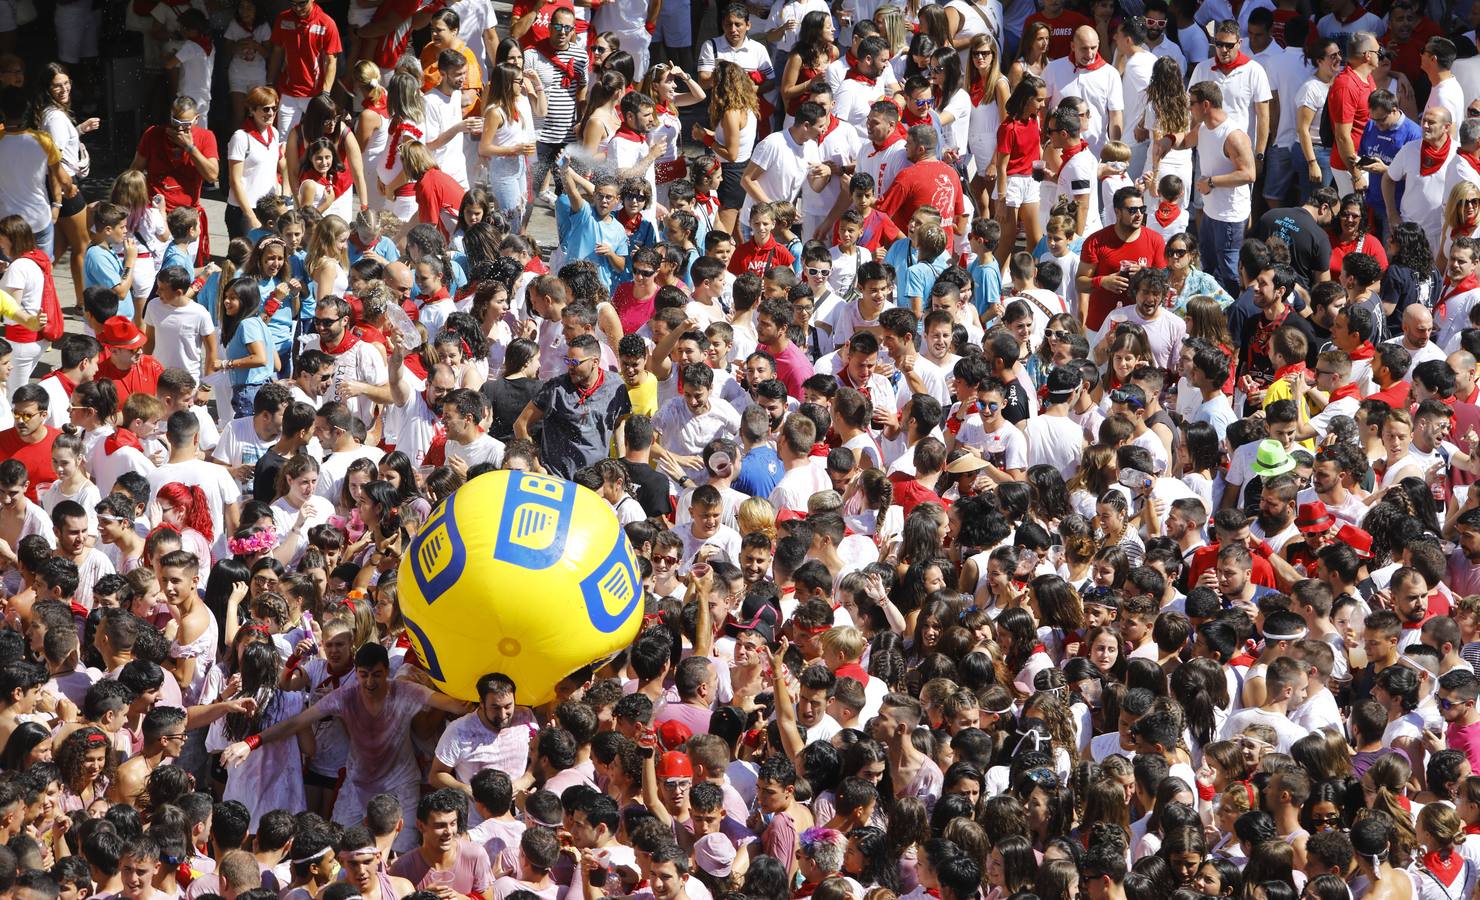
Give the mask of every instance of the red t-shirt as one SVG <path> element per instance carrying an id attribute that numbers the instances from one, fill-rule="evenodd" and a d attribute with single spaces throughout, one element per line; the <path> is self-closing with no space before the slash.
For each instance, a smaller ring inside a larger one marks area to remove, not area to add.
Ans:
<path id="1" fill-rule="evenodd" d="M 1347 254 L 1357 252 L 1365 253 L 1376 258 L 1382 269 L 1386 270 L 1388 263 L 1387 257 L 1381 241 L 1369 234 L 1361 234 L 1357 240 L 1348 242 L 1331 241 L 1332 249 L 1330 271 L 1333 280 L 1340 281 L 1342 261 Z"/>
<path id="2" fill-rule="evenodd" d="M 1119 237 L 1115 226 L 1111 225 L 1091 234 L 1081 246 L 1080 272 L 1087 271 L 1097 279 L 1120 273 L 1121 262 L 1130 262 L 1145 267 L 1165 268 L 1165 241 L 1160 235 L 1148 228 L 1141 228 L 1138 236 L 1127 243 Z M 1116 293 L 1106 288 L 1097 280 L 1092 290 L 1085 320 L 1086 327 L 1092 330 L 1099 329 L 1110 312 L 1117 307 L 1131 301 L 1130 293 Z"/>
<path id="3" fill-rule="evenodd" d="M 319 93 L 324 60 L 343 51 L 336 22 L 316 3 L 311 9 L 307 18 L 301 19 L 290 9 L 280 13 L 275 22 L 269 41 L 283 50 L 283 66 L 275 85 L 281 95 L 298 98 L 309 98 Z"/>
<path id="4" fill-rule="evenodd" d="M 1421 53 L 1428 39 L 1444 34 L 1430 18 L 1421 17 L 1411 37 L 1394 47 L 1391 32 L 1380 40 L 1383 46 L 1392 48 L 1394 54 L 1392 66 L 1393 70 L 1408 76 L 1411 81 L 1416 81 L 1423 74 L 1421 66 Z"/>
<path id="5" fill-rule="evenodd" d="M 150 193 L 164 195 L 167 211 L 183 206 L 198 206 L 204 181 L 203 177 L 192 161 L 190 153 L 170 141 L 165 129 L 160 126 L 149 126 L 141 138 L 136 152 L 144 160 L 146 176 Z M 198 124 L 193 130 L 194 145 L 206 158 L 220 160 L 215 135 Z"/>
<path id="6" fill-rule="evenodd" d="M 939 160 L 924 160 L 902 170 L 876 206 L 879 211 L 891 217 L 895 225 L 902 231 L 907 228 L 910 218 L 921 205 L 931 205 L 942 215 L 942 228 L 946 231 L 949 250 L 954 233 L 952 221 L 967 211 L 959 176 L 953 167 Z"/>
<path id="7" fill-rule="evenodd" d="M 1360 144 L 1361 137 L 1369 119 L 1368 98 L 1375 88 L 1374 82 L 1369 78 L 1364 80 L 1347 66 L 1333 79 L 1327 100 L 1327 110 L 1333 130 L 1342 122 L 1351 122 L 1351 136 L 1354 149 Z M 1331 149 L 1330 163 L 1333 170 L 1347 171 L 1346 162 L 1334 145 Z"/>
<path id="8" fill-rule="evenodd" d="M 149 355 L 140 355 L 133 366 L 126 374 L 115 367 L 108 356 L 104 355 L 101 360 L 95 377 L 100 380 L 106 379 L 114 382 L 120 404 L 134 393 L 156 394 L 158 379 L 165 369 L 156 358 Z"/>
<path id="9" fill-rule="evenodd" d="M 1000 123 L 997 134 L 998 150 L 1006 154 L 1007 158 L 1006 175 L 1031 175 L 1033 163 L 1041 158 L 1041 134 L 1038 120 L 1034 117 L 1025 123 L 1009 118 Z"/>
<path id="10" fill-rule="evenodd" d="M 416 183 L 415 192 L 418 208 L 419 222 L 435 225 L 445 240 L 451 240 L 452 224 L 456 222 L 465 193 L 464 189 L 453 179 L 439 169 L 431 169 Z"/>
<path id="11" fill-rule="evenodd" d="M 1216 563 L 1220 544 L 1215 543 L 1196 549 L 1189 565 L 1187 585 L 1194 585 L 1203 572 L 1213 567 Z M 1259 554 L 1251 554 L 1252 560 L 1250 579 L 1254 584 L 1278 590 L 1272 567 L 1268 560 Z"/>
<path id="12" fill-rule="evenodd" d="M 1073 34 L 1079 26 L 1093 26 L 1093 20 L 1076 11 L 1065 9 L 1058 17 L 1050 19 L 1041 12 L 1035 12 L 1025 20 L 1023 31 L 1026 35 L 1028 26 L 1036 22 L 1043 22 L 1049 25 L 1051 33 L 1047 56 L 1052 60 L 1064 57 L 1070 53 Z"/>
<path id="13" fill-rule="evenodd" d="M 38 489 L 57 480 L 57 475 L 52 466 L 52 447 L 61 430 L 46 425 L 46 437 L 39 442 L 30 445 L 22 441 L 15 426 L 0 432 L 0 459 L 16 459 L 25 465 L 29 480 L 26 496 L 35 503 Z"/>
<path id="14" fill-rule="evenodd" d="M 921 485 L 906 473 L 899 472 L 892 475 L 890 479 L 893 484 L 893 502 L 900 506 L 905 516 L 918 505 L 925 502 L 933 502 L 949 508 L 950 503 L 934 492 Z"/>
<path id="15" fill-rule="evenodd" d="M 752 239 L 741 244 L 732 255 L 728 268 L 730 272 L 739 275 L 749 273 L 763 276 L 773 267 L 793 265 L 795 259 L 788 249 L 773 239 L 763 247 L 758 247 Z"/>
<path id="16" fill-rule="evenodd" d="M 423 0 L 384 0 L 372 18 L 371 25 L 378 25 L 390 19 L 396 23 L 393 30 L 374 39 L 374 46 L 371 51 L 371 57 L 383 71 L 393 70 L 397 62 L 405 52 L 410 40 L 415 14 L 430 4 Z"/>
<path id="17" fill-rule="evenodd" d="M 1386 390 L 1373 393 L 1363 399 L 1379 400 L 1387 404 L 1394 409 L 1406 409 L 1409 402 L 1409 397 L 1412 385 L 1407 381 L 1398 381 Z"/>

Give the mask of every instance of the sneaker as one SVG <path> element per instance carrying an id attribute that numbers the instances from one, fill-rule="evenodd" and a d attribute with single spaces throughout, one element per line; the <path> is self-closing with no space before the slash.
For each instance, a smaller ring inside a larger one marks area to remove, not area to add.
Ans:
<path id="1" fill-rule="evenodd" d="M 556 204 L 556 196 L 553 190 L 547 188 L 538 195 L 539 202 L 543 205 L 553 209 Z"/>

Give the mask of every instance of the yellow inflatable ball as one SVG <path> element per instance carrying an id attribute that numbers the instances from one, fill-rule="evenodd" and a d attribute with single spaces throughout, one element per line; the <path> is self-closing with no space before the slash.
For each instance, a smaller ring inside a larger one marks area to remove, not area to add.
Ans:
<path id="1" fill-rule="evenodd" d="M 518 703 L 536 705 L 552 700 L 559 680 L 583 666 L 610 657 L 634 640 L 641 624 L 642 594 L 636 556 L 610 504 L 593 492 L 570 481 L 519 472 L 503 471 L 478 476 L 453 493 L 435 510 L 402 559 L 399 580 L 401 608 L 408 631 L 430 675 L 445 694 L 476 702 L 476 681 L 487 672 L 502 672 L 516 682 Z"/>

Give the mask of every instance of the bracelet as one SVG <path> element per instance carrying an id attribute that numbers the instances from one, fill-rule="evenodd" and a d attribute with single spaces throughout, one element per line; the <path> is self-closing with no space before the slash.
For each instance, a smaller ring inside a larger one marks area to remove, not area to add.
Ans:
<path id="1" fill-rule="evenodd" d="M 248 736 L 243 739 L 243 743 L 247 745 L 250 750 L 254 750 L 261 746 L 262 740 L 260 734 L 254 734 Z"/>

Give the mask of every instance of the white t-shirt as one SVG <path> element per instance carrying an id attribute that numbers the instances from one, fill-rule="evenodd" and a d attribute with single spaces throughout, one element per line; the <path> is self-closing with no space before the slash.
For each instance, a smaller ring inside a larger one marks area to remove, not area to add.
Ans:
<path id="1" fill-rule="evenodd" d="M 1438 245 L 1441 232 L 1445 198 L 1444 191 L 1447 173 L 1454 164 L 1457 152 L 1457 143 L 1451 139 L 1447 158 L 1438 171 L 1428 176 L 1423 176 L 1420 171 L 1421 153 L 1424 142 L 1420 139 L 1403 145 L 1388 166 L 1387 175 L 1402 186 L 1402 196 L 1399 206 L 1401 220 L 1413 222 L 1421 226 L 1429 238 L 1431 247 Z"/>
<path id="2" fill-rule="evenodd" d="M 838 121 L 832 129 L 821 138 L 818 154 L 821 162 L 835 163 L 840 167 L 854 165 L 863 140 L 855 129 L 847 127 L 846 123 Z M 839 175 L 831 177 L 821 193 L 814 191 L 805 179 L 802 188 L 802 212 L 812 216 L 825 216 L 836 204 L 847 175 Z M 802 235 L 804 240 L 810 239 L 810 235 Z"/>
<path id="3" fill-rule="evenodd" d="M 1012 424 L 1005 422 L 994 432 L 985 431 L 980 415 L 972 414 L 962 426 L 957 436 L 958 443 L 980 451 L 991 461 L 1003 470 L 1028 468 L 1028 445 L 1024 433 Z"/>
<path id="4" fill-rule="evenodd" d="M 202 381 L 202 354 L 204 338 L 215 334 L 216 330 L 209 313 L 201 304 L 187 300 L 183 306 L 173 307 L 158 299 L 146 308 L 144 318 L 146 324 L 155 330 L 154 355 L 164 367 L 185 368 L 197 382 Z"/>
<path id="5" fill-rule="evenodd" d="M 244 416 L 232 420 L 223 431 L 211 458 L 230 467 L 245 465 L 255 465 L 267 452 L 272 445 L 276 443 L 276 439 L 265 440 L 257 435 L 253 416 Z M 240 483 L 245 487 L 251 480 L 244 480 Z M 255 498 L 266 501 L 272 498 Z"/>
<path id="6" fill-rule="evenodd" d="M 245 194 L 244 200 L 252 207 L 264 196 L 277 191 L 278 162 L 282 152 L 281 136 L 274 127 L 270 127 L 260 139 L 244 130 L 240 129 L 233 133 L 227 144 L 227 156 L 228 162 L 242 162 L 242 189 Z M 239 206 L 234 192 L 228 192 L 228 203 L 233 206 Z"/>
<path id="7" fill-rule="evenodd" d="M 1071 478 L 1078 468 L 1085 444 L 1085 436 L 1082 428 L 1068 416 L 1038 415 L 1027 420 L 1023 428 L 1027 444 L 1026 462 L 1028 467 L 1043 464 L 1052 465 L 1061 472 L 1065 479 Z"/>
<path id="8" fill-rule="evenodd" d="M 439 89 L 434 89 L 423 94 L 425 113 L 423 142 L 430 143 L 461 121 L 463 104 L 460 90 L 447 94 Z M 458 133 L 432 152 L 441 170 L 466 189 L 468 184 L 464 146 L 466 134 Z"/>
<path id="9" fill-rule="evenodd" d="M 1228 72 L 1216 70 L 1214 59 L 1205 59 L 1195 68 L 1189 84 L 1208 81 L 1218 84 L 1223 93 L 1223 109 L 1239 130 L 1246 132 L 1252 146 L 1256 136 L 1255 104 L 1267 101 L 1272 98 L 1270 79 L 1263 66 L 1252 60 Z"/>
<path id="10" fill-rule="evenodd" d="M 447 459 L 460 459 L 467 463 L 469 467 L 487 462 L 496 467 L 501 465 L 505 446 L 502 442 L 487 433 L 482 433 L 470 443 L 465 444 L 448 438 L 445 445 L 445 454 Z"/>
<path id="11" fill-rule="evenodd" d="M 793 139 L 789 131 L 784 129 L 768 136 L 756 144 L 749 161 L 762 172 L 756 182 L 771 201 L 792 201 L 800 194 L 808 169 L 820 161 L 820 149 L 814 140 L 800 145 Z M 754 199 L 747 193 L 740 216 L 741 223 L 748 223 Z"/>
<path id="12" fill-rule="evenodd" d="M 187 39 L 180 45 L 175 54 L 180 63 L 177 94 L 192 98 L 199 104 L 208 106 L 210 102 L 212 77 L 216 54 L 214 48 L 208 53 L 195 42 Z"/>
<path id="13" fill-rule="evenodd" d="M 1094 153 L 1086 148 L 1062 164 L 1057 182 L 1058 196 L 1078 198 L 1079 203 L 1087 206 L 1085 214 L 1085 224 L 1082 236 L 1092 234 L 1101 228 L 1099 191 L 1095 190 L 1099 179 L 1099 163 Z M 1072 285 L 1072 277 L 1067 280 Z"/>
<path id="14" fill-rule="evenodd" d="M 700 456 L 705 446 L 714 439 L 723 437 L 734 439 L 738 434 L 740 415 L 730 403 L 711 392 L 710 405 L 707 411 L 697 416 L 692 413 L 683 396 L 676 396 L 665 402 L 653 420 L 653 428 L 660 435 L 664 448 L 681 456 Z M 697 480 L 705 478 L 702 462 L 699 466 L 684 469 L 686 475 Z"/>
<path id="15" fill-rule="evenodd" d="M 1055 108 L 1064 97 L 1075 96 L 1085 100 L 1089 108 L 1090 116 L 1088 124 L 1082 135 L 1097 157 L 1107 140 L 1109 112 L 1125 110 L 1121 76 L 1112 65 L 1106 64 L 1094 70 L 1077 70 L 1071 58 L 1065 57 L 1051 62 L 1043 70 L 1043 78 L 1048 83 L 1051 108 Z"/>
<path id="16" fill-rule="evenodd" d="M 41 310 L 44 287 L 44 275 L 38 265 L 31 259 L 19 258 L 12 261 L 0 281 L 0 286 L 14 298 L 27 313 L 35 315 Z M 4 178 L 3 171 L 4 167 L 0 165 L 0 179 Z"/>
<path id="17" fill-rule="evenodd" d="M 1463 88 L 1457 78 L 1450 77 L 1433 85 L 1428 99 L 1425 108 L 1441 107 L 1450 112 L 1452 122 L 1463 122 L 1465 118 L 1465 96 Z"/>

